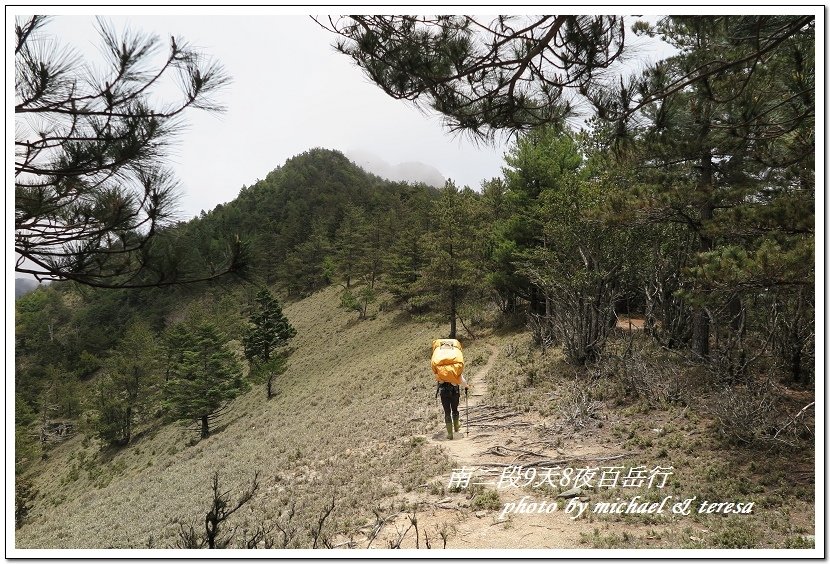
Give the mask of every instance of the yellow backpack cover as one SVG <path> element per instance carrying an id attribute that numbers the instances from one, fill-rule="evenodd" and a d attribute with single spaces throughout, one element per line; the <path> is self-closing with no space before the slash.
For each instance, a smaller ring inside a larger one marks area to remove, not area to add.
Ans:
<path id="1" fill-rule="evenodd" d="M 437 381 L 450 383 L 454 385 L 460 385 L 460 380 L 464 365 L 463 353 L 461 343 L 455 339 L 437 339 L 432 342 L 432 350 L 431 365 Z"/>

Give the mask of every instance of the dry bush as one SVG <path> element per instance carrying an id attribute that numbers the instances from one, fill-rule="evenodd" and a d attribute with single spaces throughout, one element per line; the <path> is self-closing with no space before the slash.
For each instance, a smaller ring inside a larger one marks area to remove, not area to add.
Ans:
<path id="1" fill-rule="evenodd" d="M 793 415 L 788 414 L 783 407 L 774 383 L 768 380 L 761 380 L 744 385 L 724 387 L 711 399 L 707 402 L 707 410 L 715 420 L 718 433 L 730 443 L 758 448 L 789 447 L 798 448 L 805 438 L 813 436 L 813 429 L 809 423 L 808 418 L 814 403 L 809 404 Z"/>
<path id="2" fill-rule="evenodd" d="M 644 400 L 650 407 L 659 407 L 671 404 L 690 405 L 696 394 L 696 388 L 706 384 L 698 379 L 699 374 L 679 357 L 667 358 L 664 352 L 651 348 L 646 341 L 628 341 L 627 348 L 616 355 L 608 355 L 603 366 L 619 377 L 628 394 Z M 697 384 L 694 378 L 698 378 Z"/>
<path id="3" fill-rule="evenodd" d="M 179 539 L 176 544 L 176 548 L 197 549 L 205 547 L 211 549 L 226 548 L 233 538 L 233 532 L 223 538 L 220 530 L 227 519 L 252 499 L 259 486 L 258 478 L 260 473 L 255 472 L 252 482 L 251 487 L 242 493 L 236 503 L 231 507 L 230 492 L 221 492 L 220 489 L 218 472 L 214 472 L 212 483 L 212 494 L 211 507 L 204 518 L 205 530 L 201 534 L 196 532 L 191 524 L 189 529 L 180 523 Z"/>
<path id="4" fill-rule="evenodd" d="M 587 371 L 583 377 L 577 377 L 567 383 L 567 390 L 558 406 L 558 411 L 565 425 L 570 428 L 579 429 L 586 427 L 591 420 L 596 418 L 603 405 L 598 399 L 599 395 L 599 378 L 597 373 L 593 371 Z"/>
<path id="5" fill-rule="evenodd" d="M 544 351 L 557 344 L 553 323 L 550 318 L 536 314 L 528 314 L 526 325 L 532 335 L 533 343 Z"/>

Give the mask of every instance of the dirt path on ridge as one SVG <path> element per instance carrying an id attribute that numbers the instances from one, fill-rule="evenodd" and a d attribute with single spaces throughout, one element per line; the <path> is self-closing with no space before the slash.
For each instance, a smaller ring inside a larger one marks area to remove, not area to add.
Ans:
<path id="1" fill-rule="evenodd" d="M 499 346 L 489 344 L 490 355 L 485 365 L 472 375 L 465 375 L 471 388 L 466 406 L 463 396 L 459 407 L 463 428 L 451 440 L 447 439 L 442 417 L 436 416 L 435 432 L 426 437 L 427 442 L 444 450 L 453 461 L 454 471 L 469 472 L 473 477 L 470 487 L 477 481 L 499 495 L 499 508 L 483 509 L 474 505 L 475 498 L 470 496 L 471 489 L 449 488 L 452 476 L 440 477 L 447 489 L 446 495 L 438 499 L 424 488 L 408 496 L 409 501 L 419 504 L 417 518 L 421 533 L 428 531 L 433 548 L 441 547 L 442 542 L 437 532 L 444 526 L 453 529 L 446 548 L 582 548 L 580 533 L 590 533 L 594 526 L 582 519 L 572 520 L 562 509 L 548 513 L 517 513 L 503 514 L 502 508 L 511 503 L 517 504 L 524 497 L 527 503 L 544 501 L 549 504 L 554 500 L 551 496 L 544 496 L 539 490 L 499 485 L 499 480 L 505 467 L 540 461 L 576 457 L 590 458 L 607 454 L 596 445 L 579 444 L 569 445 L 567 453 L 554 446 L 550 430 L 543 427 L 541 417 L 533 413 L 519 413 L 505 406 L 489 405 L 488 378 L 500 354 Z M 405 513 L 387 520 L 372 547 L 387 548 L 387 542 L 406 530 L 411 522 Z M 414 531 L 410 530 L 401 543 L 401 548 L 415 548 Z M 559 499 L 559 507 L 563 508 L 567 500 Z M 424 541 L 421 535 L 420 547 L 424 549 Z"/>

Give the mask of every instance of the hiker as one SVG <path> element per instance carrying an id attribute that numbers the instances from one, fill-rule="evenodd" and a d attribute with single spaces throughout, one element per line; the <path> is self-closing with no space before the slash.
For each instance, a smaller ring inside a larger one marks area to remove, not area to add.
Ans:
<path id="1" fill-rule="evenodd" d="M 447 439 L 453 439 L 453 431 L 460 431 L 460 418 L 458 409 L 460 398 L 460 389 L 463 385 L 466 394 L 468 390 L 468 384 L 462 374 L 464 365 L 463 355 L 461 343 L 455 339 L 435 339 L 432 344 L 433 350 L 431 364 L 438 383 L 436 391 L 436 397 L 440 396 L 441 401 L 444 411 L 447 434 Z"/>

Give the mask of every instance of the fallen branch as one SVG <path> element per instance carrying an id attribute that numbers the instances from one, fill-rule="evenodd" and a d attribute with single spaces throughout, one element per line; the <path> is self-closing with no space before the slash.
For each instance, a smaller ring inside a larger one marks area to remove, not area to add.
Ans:
<path id="1" fill-rule="evenodd" d="M 382 529 L 385 525 L 387 521 L 401 514 L 401 512 L 395 513 L 390 515 L 385 518 L 381 519 L 379 510 L 375 509 L 373 511 L 376 517 L 376 523 L 371 534 L 368 539 L 369 541 L 366 548 L 370 548 L 371 544 L 377 537 Z"/>
<path id="2" fill-rule="evenodd" d="M 508 424 L 484 423 L 475 423 L 475 425 L 480 427 L 497 428 L 527 427 L 533 426 L 533 423 L 523 422 L 516 422 Z"/>
<path id="3" fill-rule="evenodd" d="M 784 425 L 780 428 L 777 431 L 773 437 L 773 440 L 777 439 L 779 435 L 788 427 L 792 424 L 796 422 L 806 410 L 815 405 L 815 400 L 804 407 L 793 417 Z"/>
<path id="4" fill-rule="evenodd" d="M 608 457 L 601 457 L 579 456 L 556 460 L 550 459 L 528 462 L 521 465 L 525 467 L 548 465 L 556 466 L 569 463 L 576 461 L 585 461 L 604 462 L 618 459 L 630 456 L 630 452 Z M 516 466 L 512 463 L 494 463 L 487 464 L 490 466 Z"/>
<path id="5" fill-rule="evenodd" d="M 525 466 L 537 466 L 547 464 L 558 465 L 568 463 L 575 461 L 582 461 L 605 462 L 630 456 L 630 453 L 624 453 L 622 454 L 606 457 L 577 456 L 558 460 L 541 460 L 527 463 Z"/>
<path id="6" fill-rule="evenodd" d="M 519 457 L 524 456 L 534 456 L 544 458 L 544 454 L 535 452 L 498 445 L 494 445 L 481 454 L 492 454 L 498 456 L 509 456 L 516 453 L 519 453 Z"/>
<path id="7" fill-rule="evenodd" d="M 475 423 L 491 421 L 500 420 L 519 416 L 519 413 L 512 412 L 514 413 L 495 414 L 479 415 L 481 416 L 471 417 L 468 419 L 470 423 Z"/>

